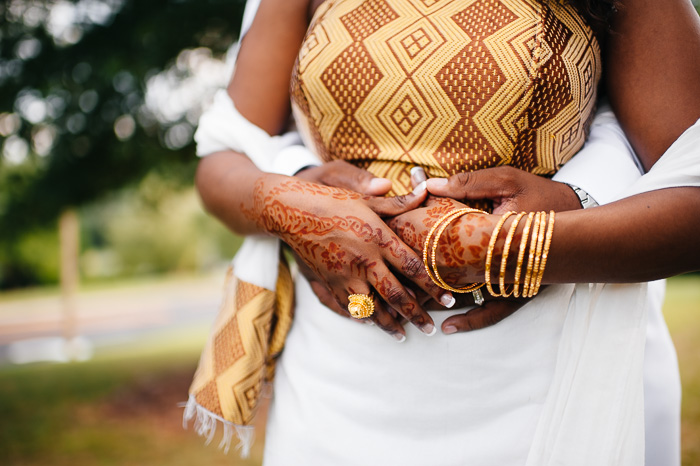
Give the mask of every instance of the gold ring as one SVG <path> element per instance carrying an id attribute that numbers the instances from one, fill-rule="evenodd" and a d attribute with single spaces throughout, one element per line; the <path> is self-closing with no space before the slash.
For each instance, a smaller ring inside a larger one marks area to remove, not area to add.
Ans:
<path id="1" fill-rule="evenodd" d="M 374 313 L 374 302 L 371 296 L 364 294 L 352 294 L 348 296 L 349 303 L 348 310 L 352 317 L 356 319 L 361 319 L 369 317 Z"/>

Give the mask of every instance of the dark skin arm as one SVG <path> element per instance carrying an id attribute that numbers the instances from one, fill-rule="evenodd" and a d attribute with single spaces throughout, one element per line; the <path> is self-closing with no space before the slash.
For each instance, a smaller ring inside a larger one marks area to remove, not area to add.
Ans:
<path id="1" fill-rule="evenodd" d="M 611 103 L 628 138 L 647 171 L 678 137 L 700 118 L 700 26 L 700 19 L 689 0 L 624 0 L 622 8 L 614 17 L 611 27 L 613 32 L 608 34 L 605 59 L 606 73 L 606 85 Z"/>

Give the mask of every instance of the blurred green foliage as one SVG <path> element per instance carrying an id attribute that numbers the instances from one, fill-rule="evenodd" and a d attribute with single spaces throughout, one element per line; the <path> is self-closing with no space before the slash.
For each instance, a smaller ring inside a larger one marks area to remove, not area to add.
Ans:
<path id="1" fill-rule="evenodd" d="M 55 220 L 63 208 L 93 203 L 120 188 L 137 183 L 146 176 L 163 180 L 171 187 L 190 185 L 196 161 L 193 155 L 192 133 L 199 114 L 191 111 L 161 115 L 145 104 L 148 82 L 168 69 L 173 80 L 186 78 L 189 69 L 180 63 L 188 58 L 182 50 L 198 50 L 198 56 L 223 56 L 237 35 L 244 1 L 202 0 L 7 0 L 0 3 L 0 212 L 0 288 L 54 280 L 56 273 L 55 252 L 47 252 L 55 243 Z M 118 236 L 111 224 L 106 235 Z"/>

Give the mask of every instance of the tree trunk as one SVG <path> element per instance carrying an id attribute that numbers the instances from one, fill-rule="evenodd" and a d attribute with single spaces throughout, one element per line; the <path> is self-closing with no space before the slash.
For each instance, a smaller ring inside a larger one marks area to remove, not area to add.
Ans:
<path id="1" fill-rule="evenodd" d="M 63 211 L 59 219 L 60 259 L 60 281 L 63 305 L 63 336 L 68 343 L 77 337 L 77 291 L 79 280 L 79 270 L 78 266 L 79 256 L 79 220 L 76 212 L 72 207 Z"/>

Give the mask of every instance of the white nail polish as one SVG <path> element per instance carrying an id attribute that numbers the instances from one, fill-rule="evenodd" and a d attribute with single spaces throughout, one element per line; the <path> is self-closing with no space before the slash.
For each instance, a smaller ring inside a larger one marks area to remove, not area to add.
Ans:
<path id="1" fill-rule="evenodd" d="M 406 339 L 406 336 L 402 334 L 398 333 L 391 336 L 399 343 L 403 343 Z"/>
<path id="2" fill-rule="evenodd" d="M 443 294 L 440 298 L 440 300 L 441 304 L 447 308 L 451 308 L 455 305 L 456 301 L 454 297 L 452 295 L 448 294 Z"/>
<path id="3" fill-rule="evenodd" d="M 432 336 L 436 334 L 437 330 L 437 328 L 432 324 L 425 324 L 421 329 L 422 332 L 427 336 Z"/>
<path id="4" fill-rule="evenodd" d="M 413 191 L 414 196 L 415 195 L 419 195 L 423 193 L 426 189 L 427 187 L 427 183 L 426 181 L 422 181 Z"/>
<path id="5" fill-rule="evenodd" d="M 411 180 L 414 185 L 416 185 L 423 181 L 427 180 L 427 176 L 423 168 L 419 166 L 414 166 L 410 171 Z"/>

